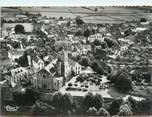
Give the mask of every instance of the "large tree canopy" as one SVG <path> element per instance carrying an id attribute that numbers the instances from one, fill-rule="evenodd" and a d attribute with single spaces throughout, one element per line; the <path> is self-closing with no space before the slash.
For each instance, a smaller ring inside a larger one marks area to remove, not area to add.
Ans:
<path id="1" fill-rule="evenodd" d="M 18 34 L 24 34 L 25 32 L 24 26 L 19 24 L 15 26 L 15 33 Z"/>
<path id="2" fill-rule="evenodd" d="M 129 71 L 125 68 L 121 68 L 123 69 L 120 69 L 116 71 L 111 72 L 111 74 L 108 74 L 110 75 L 106 78 L 115 84 L 115 87 L 119 89 L 120 90 L 126 91 L 131 90 L 133 86 L 132 87 L 132 82 L 131 78 L 129 74 Z"/>
<path id="3" fill-rule="evenodd" d="M 13 93 L 13 99 L 17 105 L 23 105 L 21 106 L 26 105 L 33 105 L 35 102 L 38 96 L 38 93 L 34 91 L 31 89 L 25 89 L 25 92 L 16 92 L 18 91 L 14 92 Z"/>
<path id="4" fill-rule="evenodd" d="M 83 21 L 78 15 L 78 18 L 77 16 L 75 20 L 77 25 L 79 26 L 85 23 Z"/>
<path id="5" fill-rule="evenodd" d="M 123 102 L 124 101 L 120 98 L 117 99 L 114 100 L 114 102 L 113 100 L 110 106 L 109 111 L 110 115 L 116 115 L 119 111 L 119 109 L 121 105 Z"/>
<path id="6" fill-rule="evenodd" d="M 64 95 L 59 92 L 58 92 L 54 94 L 52 98 L 52 103 L 53 105 L 58 111 L 63 110 L 66 112 L 66 111 L 71 110 L 72 110 L 73 105 L 74 101 L 73 103 L 73 97 L 69 94 L 65 93 Z"/>
<path id="7" fill-rule="evenodd" d="M 97 110 L 103 106 L 104 102 L 104 101 L 103 97 L 99 94 L 92 95 L 94 94 L 91 93 L 87 93 L 84 98 L 82 102 L 82 108 L 85 110 L 87 110 L 92 107 L 96 108 Z"/>

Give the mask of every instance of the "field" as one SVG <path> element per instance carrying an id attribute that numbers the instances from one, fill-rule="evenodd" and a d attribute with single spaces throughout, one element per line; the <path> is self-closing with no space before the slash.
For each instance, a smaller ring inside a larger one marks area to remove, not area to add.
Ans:
<path id="1" fill-rule="evenodd" d="M 98 5 L 97 10 L 98 11 L 95 11 L 95 7 L 25 7 L 13 9 L 14 10 L 7 8 L 2 8 L 2 16 L 6 16 L 6 14 L 12 15 L 13 18 L 14 16 L 16 11 L 20 11 L 20 10 L 25 12 L 34 13 L 41 13 L 43 17 L 44 16 L 51 17 L 55 17 L 59 18 L 61 16 L 67 18 L 74 18 L 78 16 L 79 16 L 87 23 L 121 23 L 125 21 L 135 20 L 143 17 L 149 19 L 147 20 L 152 20 L 152 18 L 151 13 L 145 13 L 145 9 L 130 8 L 126 8 L 120 7 L 122 8 L 110 7 L 99 7 Z"/>

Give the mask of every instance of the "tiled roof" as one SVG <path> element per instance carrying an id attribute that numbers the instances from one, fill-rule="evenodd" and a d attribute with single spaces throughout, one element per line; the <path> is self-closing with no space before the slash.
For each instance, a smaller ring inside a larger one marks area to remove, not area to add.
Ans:
<path id="1" fill-rule="evenodd" d="M 41 73 L 50 75 L 50 71 L 49 73 L 46 69 L 42 69 L 37 73 Z"/>

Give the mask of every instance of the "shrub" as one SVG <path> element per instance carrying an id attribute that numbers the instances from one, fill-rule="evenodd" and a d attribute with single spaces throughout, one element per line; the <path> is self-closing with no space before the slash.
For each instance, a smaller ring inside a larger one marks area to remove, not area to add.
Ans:
<path id="1" fill-rule="evenodd" d="M 72 83 L 68 83 L 69 88 L 70 87 L 74 85 Z"/>
<path id="2" fill-rule="evenodd" d="M 105 109 L 104 108 L 100 108 L 98 112 L 98 116 L 109 117 L 110 117 L 110 116 L 109 112 Z"/>
<path id="3" fill-rule="evenodd" d="M 97 109 L 94 107 L 90 107 L 87 112 L 88 114 L 88 115 L 92 116 L 96 116 L 97 114 Z"/>

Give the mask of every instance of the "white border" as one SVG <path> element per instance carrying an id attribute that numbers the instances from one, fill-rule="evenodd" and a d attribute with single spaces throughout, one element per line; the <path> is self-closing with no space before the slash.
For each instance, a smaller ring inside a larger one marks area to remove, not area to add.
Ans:
<path id="1" fill-rule="evenodd" d="M 152 0 L 0 0 L 0 6 L 152 6 Z"/>

